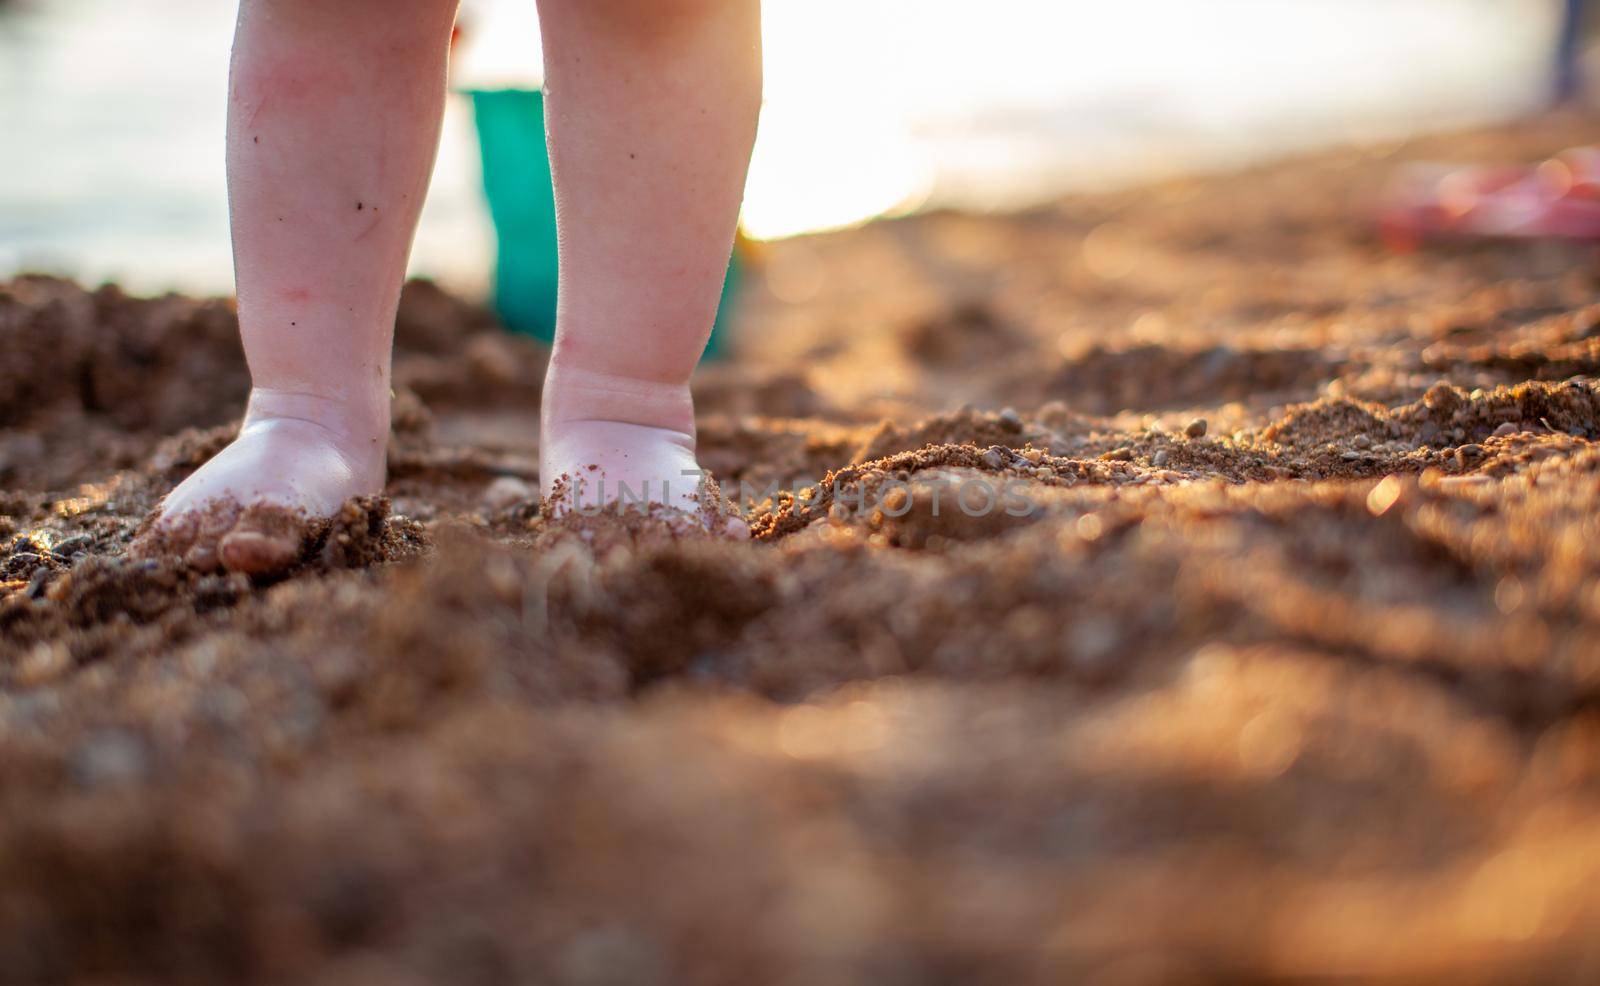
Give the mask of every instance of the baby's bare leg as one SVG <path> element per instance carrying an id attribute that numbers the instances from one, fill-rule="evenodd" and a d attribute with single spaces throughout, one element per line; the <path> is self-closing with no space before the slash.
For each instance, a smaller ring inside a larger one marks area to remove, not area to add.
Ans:
<path id="1" fill-rule="evenodd" d="M 399 289 L 438 143 L 453 0 L 244 0 L 240 7 L 232 64 L 227 132 L 227 165 L 241 335 L 254 386 L 239 438 L 168 495 L 158 526 L 198 563 L 260 573 L 291 561 L 300 544 L 284 527 L 234 519 L 242 508 L 274 507 L 316 516 L 330 515 L 350 496 L 382 489 L 390 405 L 390 346 Z"/>
<path id="2" fill-rule="evenodd" d="M 579 505 L 593 505 L 603 476 L 609 501 L 622 483 L 651 500 L 682 505 L 695 486 L 694 418 L 687 384 L 710 332 L 733 238 L 761 98 L 758 0 L 539 0 L 545 55 L 548 122 L 560 234 L 561 277 L 556 340 L 544 394 L 540 474 L 547 494 L 563 475 L 582 484 Z"/>

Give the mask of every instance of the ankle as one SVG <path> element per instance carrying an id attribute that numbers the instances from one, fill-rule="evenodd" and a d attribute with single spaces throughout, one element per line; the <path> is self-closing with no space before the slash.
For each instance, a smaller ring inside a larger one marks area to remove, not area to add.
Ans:
<path id="1" fill-rule="evenodd" d="M 685 435 L 692 441 L 695 433 L 693 402 L 687 382 L 665 382 L 579 368 L 568 363 L 552 360 L 547 376 L 542 402 L 542 418 L 545 429 L 582 422 L 608 422 L 660 429 Z"/>
<path id="2" fill-rule="evenodd" d="M 375 477 L 380 485 L 385 471 L 389 425 L 389 395 L 362 400 L 259 387 L 252 390 L 240 431 L 241 436 L 257 432 L 287 429 L 304 434 L 335 449 L 359 476 Z"/>

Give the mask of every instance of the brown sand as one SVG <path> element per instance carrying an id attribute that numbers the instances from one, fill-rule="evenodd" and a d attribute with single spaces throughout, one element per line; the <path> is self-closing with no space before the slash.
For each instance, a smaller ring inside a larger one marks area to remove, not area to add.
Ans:
<path id="1" fill-rule="evenodd" d="M 122 554 L 156 498 L 225 442 L 247 384 L 227 305 L 24 278 L 0 288 L 0 982 L 786 984 L 1306 982 L 1590 983 L 1600 971 L 1600 271 L 1591 247 L 1507 243 L 1393 256 L 1371 238 L 1360 206 L 1402 159 L 1526 160 L 1600 136 L 1596 123 L 1570 118 L 1064 202 L 1016 216 L 935 215 L 771 246 L 737 359 L 701 374 L 702 457 L 730 487 L 836 474 L 833 488 L 758 510 L 750 544 L 537 517 L 537 346 L 496 334 L 484 314 L 422 284 L 409 287 L 398 333 L 400 403 L 387 499 L 354 503 L 310 541 L 294 574 L 266 585 Z M 970 517 L 933 498 L 974 478 L 1019 484 L 1035 510 Z"/>

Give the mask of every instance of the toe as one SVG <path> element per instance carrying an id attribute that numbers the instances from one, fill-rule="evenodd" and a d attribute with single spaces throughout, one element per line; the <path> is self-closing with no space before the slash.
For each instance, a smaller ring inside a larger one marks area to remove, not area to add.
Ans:
<path id="1" fill-rule="evenodd" d="M 294 565 L 302 555 L 307 528 L 305 518 L 298 512 L 267 505 L 259 505 L 247 509 L 230 531 L 218 541 L 217 555 L 222 566 L 230 571 L 256 576 L 275 575 Z"/>
<path id="2" fill-rule="evenodd" d="M 214 504 L 203 510 L 169 511 L 164 505 L 129 545 L 128 554 L 134 558 L 174 558 L 202 572 L 211 572 L 220 567 L 216 555 L 216 542 L 232 525 L 237 515 L 237 509 L 225 504 Z"/>
<path id="3" fill-rule="evenodd" d="M 237 529 L 224 537 L 219 544 L 216 553 L 221 565 L 229 571 L 258 576 L 277 574 L 291 567 L 301 555 L 301 539 L 252 529 Z"/>
<path id="4" fill-rule="evenodd" d="M 265 504 L 248 508 L 232 529 L 218 544 L 218 555 L 223 567 L 230 571 L 242 571 L 247 575 L 276 575 L 298 561 L 306 544 L 306 517 L 299 512 Z"/>

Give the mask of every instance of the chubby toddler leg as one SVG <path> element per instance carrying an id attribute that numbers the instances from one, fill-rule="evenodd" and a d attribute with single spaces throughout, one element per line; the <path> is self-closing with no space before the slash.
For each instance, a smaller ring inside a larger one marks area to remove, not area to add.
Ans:
<path id="1" fill-rule="evenodd" d="M 236 440 L 166 497 L 149 542 L 185 553 L 196 565 L 262 573 L 283 567 L 299 555 L 299 519 L 329 516 L 351 495 L 377 492 L 383 487 L 390 406 L 390 347 L 399 289 L 438 143 L 454 0 L 244 0 L 239 11 L 231 71 L 227 132 L 227 164 L 240 328 L 253 386 L 243 426 Z"/>
<path id="2" fill-rule="evenodd" d="M 544 393 L 541 444 L 541 480 L 555 512 L 616 499 L 621 491 L 654 502 L 692 509 L 696 487 L 694 415 L 687 384 L 711 331 L 732 242 L 760 104 L 761 75 L 758 0 L 540 0 L 549 135 L 556 192 L 561 270 L 556 339 Z"/>

